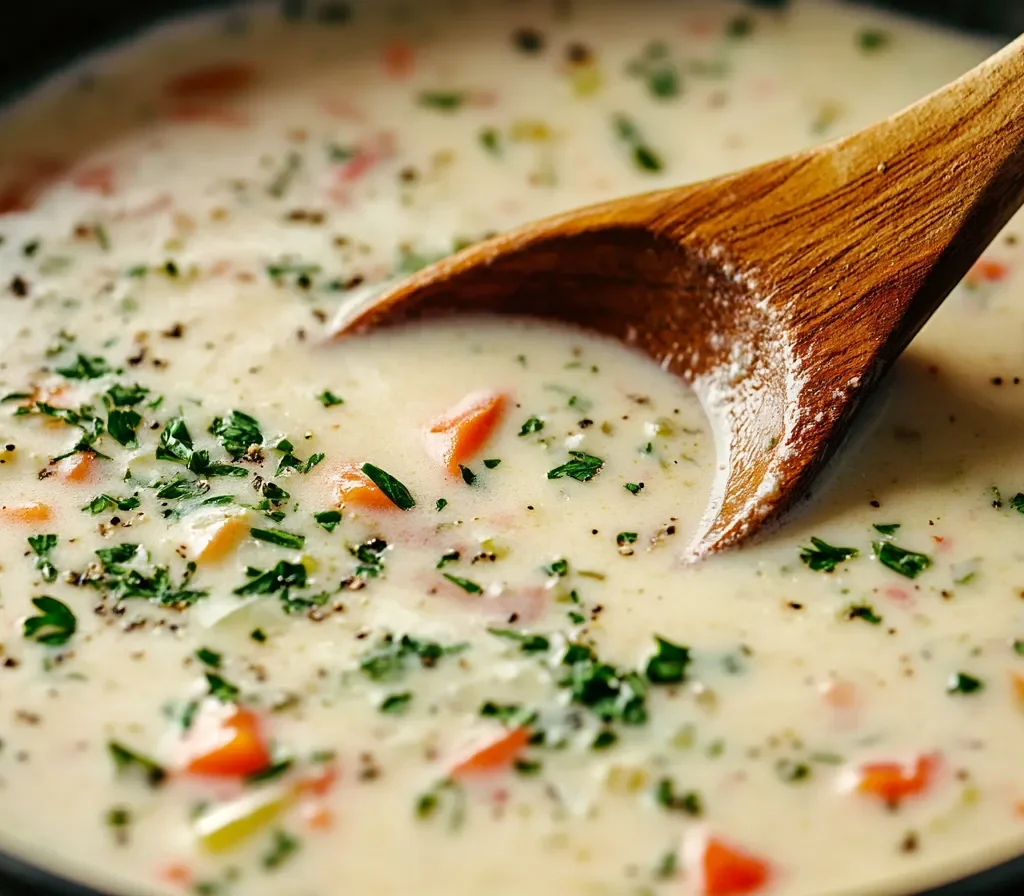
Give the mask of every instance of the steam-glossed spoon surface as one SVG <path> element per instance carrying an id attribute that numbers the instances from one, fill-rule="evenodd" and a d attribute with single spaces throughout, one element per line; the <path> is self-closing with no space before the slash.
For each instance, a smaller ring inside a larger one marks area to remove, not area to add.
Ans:
<path id="1" fill-rule="evenodd" d="M 704 183 L 619 199 L 529 224 L 447 258 L 343 314 L 337 334 L 361 333 L 385 325 L 456 312 L 490 312 L 557 319 L 612 335 L 642 350 L 698 389 L 714 428 L 723 465 L 690 551 L 698 557 L 732 546 L 756 534 L 808 493 L 816 475 L 838 448 L 856 413 L 881 377 L 1024 200 L 1024 36 L 960 79 L 889 119 L 839 141 Z"/>

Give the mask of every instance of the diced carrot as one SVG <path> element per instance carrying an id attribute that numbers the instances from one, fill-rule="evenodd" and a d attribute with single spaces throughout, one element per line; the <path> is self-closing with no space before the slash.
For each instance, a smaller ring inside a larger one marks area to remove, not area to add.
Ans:
<path id="1" fill-rule="evenodd" d="M 414 48 L 408 42 L 399 40 L 386 45 L 384 52 L 384 68 L 387 75 L 392 78 L 396 79 L 408 77 L 413 72 L 415 61 Z"/>
<path id="2" fill-rule="evenodd" d="M 319 831 L 329 830 L 333 828 L 335 819 L 333 813 L 329 808 L 321 806 L 316 806 L 309 811 L 305 819 L 306 825 L 310 830 Z"/>
<path id="3" fill-rule="evenodd" d="M 228 517 L 203 529 L 200 533 L 200 543 L 196 551 L 194 558 L 196 562 L 207 563 L 215 563 L 222 560 L 235 550 L 248 533 L 249 527 L 242 515 Z"/>
<path id="4" fill-rule="evenodd" d="M 1014 695 L 1019 705 L 1024 709 L 1024 675 L 1014 672 L 1011 675 L 1011 679 Z"/>
<path id="5" fill-rule="evenodd" d="M 176 886 L 187 887 L 191 885 L 192 881 L 192 873 L 188 866 L 183 863 L 172 863 L 158 870 L 158 877 L 165 882 Z"/>
<path id="6" fill-rule="evenodd" d="M 265 769 L 271 762 L 270 751 L 262 735 L 260 721 L 253 712 L 233 705 L 207 702 L 200 711 L 183 738 L 184 769 L 191 774 L 218 777 L 242 777 Z"/>
<path id="7" fill-rule="evenodd" d="M 904 799 L 922 794 L 933 784 L 941 765 L 940 757 L 936 754 L 927 754 L 916 758 L 911 769 L 901 762 L 878 762 L 863 764 L 857 770 L 856 791 L 879 798 L 889 806 L 894 808 L 900 804 Z"/>
<path id="8" fill-rule="evenodd" d="M 302 796 L 325 796 L 333 788 L 340 776 L 338 768 L 333 762 L 324 765 L 314 774 L 299 779 L 294 786 L 295 793 Z"/>
<path id="9" fill-rule="evenodd" d="M 25 503 L 0 506 L 0 517 L 13 522 L 28 524 L 45 522 L 51 519 L 52 514 L 51 509 L 48 505 L 37 502 L 25 502 Z"/>
<path id="10" fill-rule="evenodd" d="M 355 464 L 343 464 L 334 468 L 331 475 L 335 503 L 339 505 L 352 506 L 368 509 L 387 510 L 397 510 L 396 506 Z"/>
<path id="11" fill-rule="evenodd" d="M 428 454 L 437 462 L 444 465 L 452 475 L 459 476 L 459 465 L 473 458 L 483 447 L 500 421 L 506 402 L 505 396 L 496 392 L 482 391 L 468 394 L 453 408 L 430 424 L 425 433 L 425 443 Z"/>
<path id="12" fill-rule="evenodd" d="M 183 100 L 214 97 L 222 98 L 236 95 L 249 89 L 256 82 L 256 71 L 252 66 L 238 63 L 224 63 L 197 68 L 179 75 L 165 83 L 164 91 L 166 95 L 174 99 Z"/>
<path id="13" fill-rule="evenodd" d="M 508 768 L 528 744 L 530 735 L 529 730 L 524 726 L 504 733 L 498 738 L 475 750 L 452 767 L 451 771 L 452 777 L 457 777 L 497 771 Z"/>
<path id="14" fill-rule="evenodd" d="M 715 837 L 711 837 L 706 840 L 701 858 L 701 869 L 703 876 L 703 893 L 707 896 L 742 896 L 758 892 L 767 884 L 771 874 L 770 866 L 766 861 L 732 846 Z"/>
<path id="15" fill-rule="evenodd" d="M 996 283 L 1005 279 L 1009 272 L 1009 268 L 1005 263 L 991 259 L 981 258 L 969 270 L 965 278 L 969 285 L 976 286 L 982 283 Z"/>
<path id="16" fill-rule="evenodd" d="M 1017 800 L 1013 805 L 1014 813 L 1018 818 L 1024 818 L 1024 800 Z"/>
<path id="17" fill-rule="evenodd" d="M 87 452 L 79 452 L 62 459 L 56 463 L 58 475 L 65 482 L 80 483 L 88 481 L 91 477 L 97 465 L 97 461 L 94 454 Z"/>

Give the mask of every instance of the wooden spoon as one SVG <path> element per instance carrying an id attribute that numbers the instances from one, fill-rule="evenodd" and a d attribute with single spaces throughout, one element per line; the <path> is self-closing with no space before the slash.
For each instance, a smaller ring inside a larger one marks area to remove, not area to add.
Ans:
<path id="1" fill-rule="evenodd" d="M 637 347 L 695 386 L 711 419 L 722 465 L 691 551 L 697 557 L 734 545 L 759 531 L 807 492 L 817 473 L 838 448 L 856 412 L 881 377 L 1014 212 L 1024 203 L 1024 40 L 1023 36 L 954 83 L 868 129 L 829 144 L 704 183 L 615 200 L 534 223 L 479 244 L 426 268 L 363 305 L 343 311 L 336 333 L 362 332 L 387 324 L 455 312 L 493 312 L 558 319 L 609 334 Z"/>

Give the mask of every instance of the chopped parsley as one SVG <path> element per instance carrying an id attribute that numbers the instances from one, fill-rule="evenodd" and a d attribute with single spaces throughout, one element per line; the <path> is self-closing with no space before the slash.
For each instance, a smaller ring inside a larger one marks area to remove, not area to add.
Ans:
<path id="1" fill-rule="evenodd" d="M 141 414 L 132 409 L 115 408 L 109 411 L 106 427 L 109 433 L 117 442 L 124 446 L 133 448 L 137 446 L 136 431 L 142 420 Z"/>
<path id="2" fill-rule="evenodd" d="M 544 421 L 535 416 L 530 416 L 523 424 L 518 434 L 521 438 L 528 435 L 537 433 L 543 430 L 544 426 Z"/>
<path id="3" fill-rule="evenodd" d="M 1023 514 L 1024 514 L 1024 493 L 1016 493 L 1010 501 L 1011 508 Z"/>
<path id="4" fill-rule="evenodd" d="M 188 563 L 179 585 L 172 580 L 169 567 L 165 566 L 147 567 L 148 554 L 139 544 L 124 543 L 95 551 L 103 566 L 99 572 L 83 575 L 82 583 L 105 590 L 117 600 L 132 599 L 148 599 L 165 606 L 179 607 L 190 606 L 206 596 L 208 592 L 186 588 L 196 568 L 194 563 Z"/>
<path id="5" fill-rule="evenodd" d="M 501 464 L 501 459 L 491 458 L 493 459 L 484 459 L 483 463 L 486 469 L 493 469 Z"/>
<path id="6" fill-rule="evenodd" d="M 376 682 L 393 681 L 401 678 L 413 661 L 418 661 L 423 668 L 435 667 L 442 657 L 463 652 L 469 646 L 464 643 L 446 646 L 436 642 L 414 638 L 406 634 L 398 638 L 390 634 L 385 634 L 376 646 L 369 651 L 360 661 L 359 670 L 368 678 Z"/>
<path id="7" fill-rule="evenodd" d="M 247 583 L 235 589 L 232 593 L 242 596 L 281 593 L 285 598 L 291 588 L 305 588 L 307 576 L 306 569 L 302 564 L 280 561 L 272 569 L 263 571 L 250 567 L 246 569 L 246 574 L 249 579 Z"/>
<path id="8" fill-rule="evenodd" d="M 790 759 L 786 758 L 779 758 L 775 764 L 775 770 L 780 779 L 787 783 L 797 783 L 808 780 L 812 774 L 812 769 L 808 764 Z"/>
<path id="9" fill-rule="evenodd" d="M 415 506 L 416 502 L 406 486 L 396 478 L 379 467 L 367 462 L 362 464 L 360 469 L 385 495 L 395 506 L 402 510 L 408 510 Z"/>
<path id="10" fill-rule="evenodd" d="M 372 538 L 356 547 L 349 546 L 349 551 L 358 561 L 355 571 L 355 575 L 362 578 L 374 578 L 379 576 L 384 572 L 383 553 L 388 547 L 388 543 L 381 538 Z"/>
<path id="11" fill-rule="evenodd" d="M 873 542 L 872 547 L 878 560 L 884 565 L 903 576 L 911 579 L 915 578 L 932 564 L 931 559 L 926 555 L 901 548 L 889 542 Z"/>
<path id="12" fill-rule="evenodd" d="M 873 524 L 873 528 L 879 533 L 884 536 L 891 536 L 899 529 L 901 524 Z"/>
<path id="13" fill-rule="evenodd" d="M 481 146 L 488 152 L 496 156 L 501 154 L 501 136 L 498 130 L 494 128 L 484 128 L 479 132 L 478 137 Z"/>
<path id="14" fill-rule="evenodd" d="M 447 499 L 443 498 L 439 498 L 435 503 L 435 512 L 441 512 L 448 504 Z"/>
<path id="15" fill-rule="evenodd" d="M 620 113 L 613 116 L 612 124 L 615 134 L 628 148 L 635 166 L 643 172 L 654 173 L 662 171 L 664 166 L 660 157 L 645 141 L 636 124 L 629 116 Z"/>
<path id="16" fill-rule="evenodd" d="M 299 849 L 300 843 L 298 839 L 284 830 L 278 829 L 273 834 L 270 846 L 261 856 L 261 866 L 267 870 L 275 870 L 285 863 Z"/>
<path id="17" fill-rule="evenodd" d="M 881 616 L 877 615 L 874 610 L 870 605 L 851 605 L 847 610 L 845 615 L 848 620 L 861 619 L 870 624 L 875 625 L 881 624 L 883 620 Z"/>
<path id="18" fill-rule="evenodd" d="M 443 573 L 444 578 L 451 582 L 469 594 L 479 594 L 483 592 L 483 588 L 478 584 L 470 580 L 456 576 L 447 573 Z"/>
<path id="19" fill-rule="evenodd" d="M 460 464 L 459 469 L 463 480 L 466 484 L 471 486 L 475 484 L 477 477 L 475 473 L 468 467 Z"/>
<path id="20" fill-rule="evenodd" d="M 691 661 L 690 649 L 673 643 L 656 635 L 656 651 L 647 662 L 645 673 L 648 680 L 653 684 L 673 684 L 682 682 L 685 678 L 687 669 Z"/>
<path id="21" fill-rule="evenodd" d="M 316 395 L 318 401 L 326 408 L 328 408 L 344 404 L 344 399 L 329 390 L 326 389 L 317 396 Z"/>
<path id="22" fill-rule="evenodd" d="M 305 546 L 305 536 L 283 530 L 272 530 L 256 528 L 250 528 L 250 535 L 255 539 L 290 549 L 299 550 Z"/>
<path id="23" fill-rule="evenodd" d="M 195 651 L 196 658 L 203 664 L 212 668 L 219 668 L 222 663 L 222 655 L 208 648 L 201 647 Z"/>
<path id="24" fill-rule="evenodd" d="M 550 650 L 550 641 L 546 636 L 521 632 L 513 629 L 487 628 L 488 634 L 518 643 L 520 650 L 525 654 L 542 653 Z"/>
<path id="25" fill-rule="evenodd" d="M 164 783 L 167 777 L 167 771 L 154 760 L 125 746 L 119 742 L 111 740 L 107 744 L 108 751 L 114 763 L 116 773 L 120 775 L 133 770 L 140 772 L 151 787 L 157 787 Z"/>
<path id="26" fill-rule="evenodd" d="M 24 637 L 48 646 L 62 646 L 70 640 L 77 628 L 77 620 L 70 608 L 61 601 L 49 596 L 40 596 L 32 599 L 32 603 L 39 612 L 39 615 L 29 617 L 24 620 L 22 629 Z"/>
<path id="27" fill-rule="evenodd" d="M 460 551 L 452 549 L 445 552 L 439 559 L 435 568 L 441 569 L 449 563 L 457 562 L 461 556 Z"/>
<path id="28" fill-rule="evenodd" d="M 49 555 L 56 546 L 58 541 L 58 536 L 54 534 L 28 536 L 27 541 L 36 557 L 35 566 L 39 571 L 44 581 L 52 582 L 56 579 L 58 572 L 51 560 Z"/>
<path id="29" fill-rule="evenodd" d="M 677 793 L 675 785 L 671 778 L 663 777 L 655 785 L 654 796 L 656 803 L 671 812 L 679 812 L 692 817 L 700 817 L 703 813 L 703 803 L 698 793 L 694 791 L 689 791 L 681 793 Z"/>
<path id="30" fill-rule="evenodd" d="M 625 484 L 624 487 L 625 489 L 635 496 L 645 487 L 643 482 L 639 483 L 634 483 L 630 482 Z"/>
<path id="31" fill-rule="evenodd" d="M 209 672 L 205 675 L 208 686 L 208 694 L 223 703 L 235 703 L 239 697 L 240 689 L 235 685 L 216 673 Z"/>
<path id="32" fill-rule="evenodd" d="M 105 394 L 109 403 L 113 407 L 133 407 L 144 400 L 149 394 L 149 389 L 138 384 L 130 385 L 114 384 Z"/>
<path id="33" fill-rule="evenodd" d="M 561 659 L 561 666 L 565 668 L 567 675 L 558 683 L 568 689 L 571 702 L 587 708 L 604 723 L 620 721 L 628 725 L 642 725 L 647 721 L 646 689 L 642 679 L 636 672 L 621 670 L 600 660 L 589 645 L 569 642 Z"/>
<path id="34" fill-rule="evenodd" d="M 568 477 L 580 482 L 590 481 L 602 468 L 605 462 L 601 459 L 578 451 L 570 451 L 570 460 L 564 464 L 551 470 L 547 474 L 547 479 L 556 479 Z"/>
<path id="35" fill-rule="evenodd" d="M 317 523 L 328 532 L 332 532 L 341 521 L 342 517 L 338 510 L 329 510 L 325 511 L 314 513 L 314 518 Z"/>
<path id="36" fill-rule="evenodd" d="M 812 547 L 804 547 L 800 549 L 800 558 L 811 570 L 831 573 L 840 563 L 858 556 L 859 552 L 856 548 L 848 547 L 839 547 L 831 545 L 819 538 L 811 536 Z"/>
<path id="37" fill-rule="evenodd" d="M 419 105 L 442 112 L 453 112 L 459 110 L 464 104 L 467 98 L 464 91 L 443 91 L 433 90 L 420 92 L 417 99 Z"/>
<path id="38" fill-rule="evenodd" d="M 252 446 L 262 447 L 264 438 L 257 420 L 251 416 L 240 411 L 233 410 L 228 417 L 218 417 L 214 419 L 208 431 L 217 438 L 235 461 L 246 455 Z"/>
<path id="39" fill-rule="evenodd" d="M 565 577 L 569 572 L 569 563 L 565 558 L 560 558 L 545 566 L 541 569 L 547 576 Z"/>
<path id="40" fill-rule="evenodd" d="M 984 682 L 976 677 L 963 672 L 957 672 L 950 676 L 946 689 L 948 694 L 954 694 L 969 695 L 980 691 L 984 689 Z"/>
<path id="41" fill-rule="evenodd" d="M 72 365 L 56 368 L 55 372 L 64 377 L 70 379 L 86 380 L 99 378 L 111 372 L 111 368 L 103 357 L 88 357 L 79 353 Z"/>
<path id="42" fill-rule="evenodd" d="M 462 787 L 456 782 L 450 778 L 444 778 L 428 790 L 417 797 L 414 808 L 416 817 L 422 820 L 432 819 L 447 804 L 449 813 L 449 829 L 454 831 L 459 829 L 465 821 L 465 811 L 466 798 Z"/>
<path id="43" fill-rule="evenodd" d="M 413 697 L 412 692 L 405 692 L 395 693 L 387 695 L 379 706 L 379 712 L 387 714 L 401 714 L 406 711 Z"/>
<path id="44" fill-rule="evenodd" d="M 314 453 L 305 463 L 293 453 L 294 446 L 288 439 L 282 439 L 275 446 L 275 450 L 283 455 L 274 474 L 281 475 L 285 470 L 294 469 L 303 474 L 307 474 L 325 458 L 325 453 Z"/>
<path id="45" fill-rule="evenodd" d="M 616 543 L 620 548 L 628 544 L 636 543 L 638 535 L 634 532 L 620 532 L 616 537 Z"/>
<path id="46" fill-rule="evenodd" d="M 141 503 L 137 496 L 132 496 L 122 499 L 106 494 L 101 494 L 83 505 L 81 509 L 95 515 L 114 509 L 122 511 L 129 511 L 138 508 Z"/>
<path id="47" fill-rule="evenodd" d="M 208 451 L 194 448 L 192 438 L 183 418 L 179 416 L 169 420 L 161 434 L 155 456 L 159 460 L 166 460 L 183 464 L 189 471 L 206 478 L 221 476 L 235 476 L 246 477 L 245 468 L 224 464 L 211 463 Z"/>
<path id="48" fill-rule="evenodd" d="M 885 31 L 875 28 L 866 28 L 859 31 L 857 35 L 857 43 L 859 48 L 863 51 L 869 53 L 876 52 L 888 46 L 891 40 L 890 35 Z"/>

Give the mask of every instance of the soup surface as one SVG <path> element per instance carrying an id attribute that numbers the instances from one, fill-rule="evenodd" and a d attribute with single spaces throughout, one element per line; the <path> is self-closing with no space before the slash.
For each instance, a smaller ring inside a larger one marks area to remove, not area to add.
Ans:
<path id="1" fill-rule="evenodd" d="M 116 891 L 212 896 L 475 893 L 602 896 L 903 893 L 971 871 L 1024 848 L 1024 470 L 1024 254 L 1012 223 L 905 354 L 880 405 L 814 505 L 768 540 L 693 566 L 679 559 L 706 501 L 717 462 L 709 427 L 693 394 L 650 362 L 592 335 L 525 322 L 461 319 L 338 344 L 328 338 L 337 309 L 485 234 L 582 203 L 722 173 L 865 126 L 962 73 L 993 47 L 879 14 L 827 3 L 291 3 L 172 24 L 91 60 L 9 110 L 0 128 L 0 395 L 0 802 L 0 839 L 7 849 Z"/>

